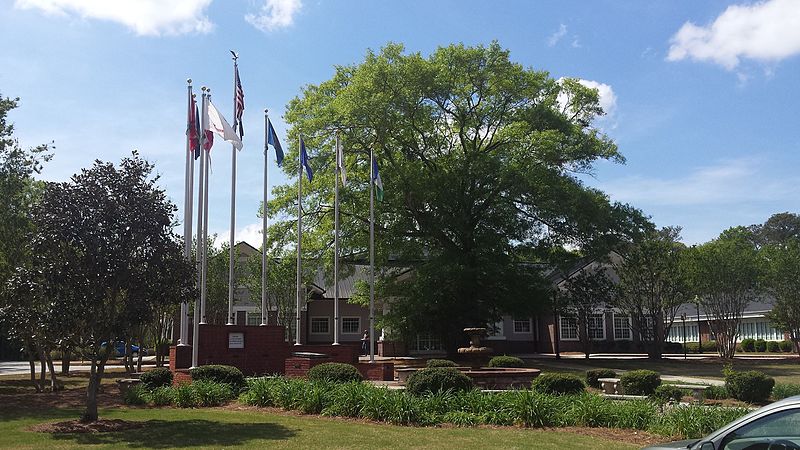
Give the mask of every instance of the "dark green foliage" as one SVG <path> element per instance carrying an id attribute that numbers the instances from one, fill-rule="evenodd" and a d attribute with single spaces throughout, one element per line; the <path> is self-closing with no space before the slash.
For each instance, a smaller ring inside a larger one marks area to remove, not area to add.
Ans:
<path id="1" fill-rule="evenodd" d="M 362 381 L 363 377 L 355 366 L 344 363 L 325 363 L 312 367 L 307 373 L 307 378 L 312 381 L 324 381 L 340 383 L 344 383 L 356 381 Z"/>
<path id="2" fill-rule="evenodd" d="M 159 387 L 170 386 L 172 385 L 173 377 L 173 373 L 168 368 L 160 367 L 162 368 L 157 368 L 144 372 L 140 377 L 142 384 L 149 389 L 152 390 Z"/>
<path id="3" fill-rule="evenodd" d="M 174 388 L 174 402 L 175 406 L 183 408 L 192 408 L 198 406 L 199 402 L 197 395 L 197 393 L 190 383 L 183 383 Z"/>
<path id="4" fill-rule="evenodd" d="M 147 404 L 148 400 L 148 390 L 144 386 L 140 385 L 133 385 L 126 390 L 123 396 L 123 400 L 125 404 L 130 405 L 142 405 Z"/>
<path id="5" fill-rule="evenodd" d="M 737 372 L 727 368 L 723 371 L 724 375 L 726 389 L 733 398 L 750 403 L 762 403 L 768 400 L 776 381 L 762 372 L 756 371 Z"/>
<path id="6" fill-rule="evenodd" d="M 708 342 L 703 340 L 702 345 L 702 352 L 717 352 L 718 347 L 715 341 Z M 687 352 L 692 353 L 697 352 L 698 347 L 698 343 L 686 343 Z"/>
<path id="7" fill-rule="evenodd" d="M 584 391 L 585 387 L 584 382 L 578 377 L 572 374 L 554 373 L 543 373 L 533 380 L 532 389 L 538 392 L 546 394 L 576 394 Z"/>
<path id="8" fill-rule="evenodd" d="M 437 367 L 457 367 L 456 363 L 450 360 L 444 359 L 429 359 L 426 363 L 426 367 L 430 368 Z"/>
<path id="9" fill-rule="evenodd" d="M 767 352 L 776 353 L 782 352 L 781 351 L 779 342 L 775 341 L 768 341 L 766 345 L 766 348 Z"/>
<path id="10" fill-rule="evenodd" d="M 190 370 L 193 382 L 200 381 L 210 381 L 227 384 L 237 391 L 246 385 L 243 373 L 236 367 L 224 365 L 206 365 L 194 368 Z"/>
<path id="11" fill-rule="evenodd" d="M 784 352 L 793 352 L 795 348 L 793 341 L 785 340 L 779 342 L 779 346 L 781 351 Z"/>
<path id="12" fill-rule="evenodd" d="M 754 345 L 757 352 L 765 352 L 767 349 L 767 345 L 766 341 L 762 339 L 757 339 L 759 340 L 756 340 Z"/>
<path id="13" fill-rule="evenodd" d="M 725 386 L 719 386 L 713 385 L 708 387 L 705 391 L 705 397 L 709 399 L 714 399 L 719 400 L 726 399 L 731 397 L 728 391 Z"/>
<path id="14" fill-rule="evenodd" d="M 472 380 L 467 376 L 455 368 L 443 367 L 438 368 L 428 368 L 417 371 L 410 376 L 406 384 L 406 391 L 414 395 L 420 395 L 445 391 L 457 392 L 470 390 L 473 386 Z"/>
<path id="15" fill-rule="evenodd" d="M 664 343 L 663 344 L 663 348 L 665 353 L 682 353 L 683 351 L 683 346 L 681 343 L 677 342 L 666 342 Z"/>
<path id="16" fill-rule="evenodd" d="M 634 370 L 625 373 L 620 377 L 620 381 L 624 394 L 629 395 L 643 395 L 648 396 L 653 394 L 658 386 L 662 383 L 658 373 L 650 370 Z"/>
<path id="17" fill-rule="evenodd" d="M 168 386 L 164 386 L 162 387 L 158 387 L 150 391 L 149 396 L 150 403 L 157 407 L 162 406 L 172 405 L 175 401 L 175 391 L 172 387 Z"/>
<path id="18" fill-rule="evenodd" d="M 755 339 L 750 338 L 746 338 L 741 341 L 741 347 L 742 351 L 747 352 L 755 352 L 756 350 L 755 343 Z"/>
<path id="19" fill-rule="evenodd" d="M 654 392 L 651 396 L 654 400 L 660 403 L 675 402 L 680 402 L 685 393 L 683 389 L 670 385 L 661 385 L 656 388 Z"/>
<path id="20" fill-rule="evenodd" d="M 518 357 L 502 355 L 503 356 L 496 356 L 491 359 L 488 364 L 489 367 L 514 368 L 523 368 L 527 366 L 524 361 Z"/>
<path id="21" fill-rule="evenodd" d="M 773 387 L 772 392 L 772 397 L 774 400 L 778 400 L 789 397 L 800 395 L 800 384 L 778 383 Z"/>
<path id="22" fill-rule="evenodd" d="M 586 371 L 586 381 L 589 386 L 597 389 L 601 388 L 601 384 L 598 380 L 601 378 L 616 378 L 616 372 L 611 369 L 591 369 Z"/>

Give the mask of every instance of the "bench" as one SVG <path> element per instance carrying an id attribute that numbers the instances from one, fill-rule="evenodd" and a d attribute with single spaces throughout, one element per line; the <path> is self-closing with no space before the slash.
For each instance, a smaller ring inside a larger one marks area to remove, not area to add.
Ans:
<path id="1" fill-rule="evenodd" d="M 615 395 L 619 395 L 623 394 L 622 389 L 619 378 L 599 378 L 598 380 L 601 384 L 602 389 L 604 394 Z"/>
<path id="2" fill-rule="evenodd" d="M 703 385 L 691 385 L 671 384 L 667 385 L 682 389 L 691 390 L 694 399 L 699 403 L 703 403 L 705 396 L 705 391 L 710 387 Z"/>

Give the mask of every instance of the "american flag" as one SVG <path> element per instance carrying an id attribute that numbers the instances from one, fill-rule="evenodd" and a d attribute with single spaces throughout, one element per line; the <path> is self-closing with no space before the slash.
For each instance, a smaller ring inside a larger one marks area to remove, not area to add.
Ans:
<path id="1" fill-rule="evenodd" d="M 244 95 L 242 87 L 239 76 L 238 65 L 235 65 L 235 82 L 236 86 L 235 99 L 235 107 L 234 122 L 233 126 L 234 130 L 238 130 L 239 136 L 242 137 L 244 136 L 243 126 L 242 122 L 242 118 L 244 107 Z"/>

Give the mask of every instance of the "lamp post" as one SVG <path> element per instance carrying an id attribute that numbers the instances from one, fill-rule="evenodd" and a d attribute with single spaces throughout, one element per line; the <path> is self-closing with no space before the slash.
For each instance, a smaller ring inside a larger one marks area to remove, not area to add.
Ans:
<path id="1" fill-rule="evenodd" d="M 682 322 L 683 340 L 683 346 L 684 360 L 688 359 L 687 358 L 686 339 L 686 314 L 682 312 L 681 317 Z"/>

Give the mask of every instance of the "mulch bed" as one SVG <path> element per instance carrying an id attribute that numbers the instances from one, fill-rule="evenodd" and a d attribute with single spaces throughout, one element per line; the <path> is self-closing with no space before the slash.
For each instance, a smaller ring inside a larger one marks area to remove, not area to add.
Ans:
<path id="1" fill-rule="evenodd" d="M 128 421 L 120 419 L 100 419 L 96 421 L 87 423 L 76 420 L 67 421 L 34 425 L 28 428 L 29 431 L 58 434 L 63 433 L 84 433 L 115 432 L 143 428 L 148 422 L 142 422 Z"/>
<path id="2" fill-rule="evenodd" d="M 56 392 L 30 393 L 11 395 L 0 395 L 0 405 L 4 408 L 32 408 L 36 409 L 51 408 L 83 408 L 86 404 L 86 397 L 87 393 L 85 388 L 69 389 Z M 98 393 L 98 406 L 102 408 L 105 407 L 115 407 L 123 405 L 122 397 L 117 386 L 111 385 L 103 385 Z"/>

